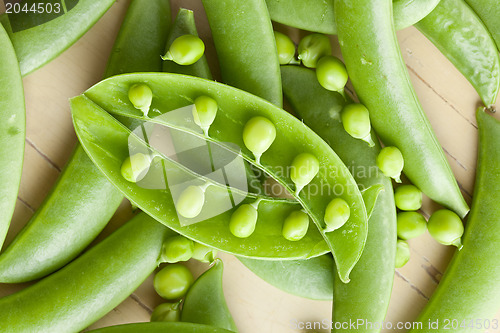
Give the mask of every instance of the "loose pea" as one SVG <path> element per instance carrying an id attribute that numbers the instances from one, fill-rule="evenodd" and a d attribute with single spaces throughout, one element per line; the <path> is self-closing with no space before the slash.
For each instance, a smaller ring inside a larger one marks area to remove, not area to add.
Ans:
<path id="1" fill-rule="evenodd" d="M 464 227 L 462 222 L 458 215 L 449 210 L 443 209 L 437 211 L 433 213 L 429 219 L 428 226 L 429 232 L 434 239 L 440 243 L 444 245 L 454 245 L 460 249 L 462 247 L 461 238 L 464 232 Z"/>
<path id="2" fill-rule="evenodd" d="M 232 214 L 229 225 L 230 231 L 233 235 L 239 238 L 246 238 L 250 236 L 254 232 L 258 216 L 258 211 L 253 205 L 249 204 L 243 204 Z"/>
<path id="3" fill-rule="evenodd" d="M 182 192 L 177 201 L 176 205 L 176 209 L 178 213 L 182 216 L 186 218 L 194 218 L 199 215 L 203 207 L 205 199 L 205 194 L 203 188 L 199 186 L 190 185 Z"/>
<path id="4" fill-rule="evenodd" d="M 194 259 L 204 263 L 211 263 L 214 261 L 217 254 L 217 250 L 211 248 L 199 243 L 194 243 L 194 251 L 192 257 Z"/>
<path id="5" fill-rule="evenodd" d="M 318 60 L 316 68 L 316 75 L 319 82 L 325 89 L 332 91 L 343 91 L 348 79 L 347 71 L 345 65 L 336 57 L 328 55 L 330 56 L 324 56 Z"/>
<path id="6" fill-rule="evenodd" d="M 400 183 L 401 181 L 400 177 L 404 164 L 404 160 L 401 152 L 398 148 L 390 146 L 382 149 L 377 157 L 376 163 L 380 170 L 388 177 L 394 178 L 396 182 Z"/>
<path id="7" fill-rule="evenodd" d="M 166 54 L 161 58 L 164 60 L 171 60 L 180 65 L 189 65 L 193 64 L 199 60 L 203 55 L 205 50 L 205 46 L 203 42 L 199 37 L 192 35 L 183 35 L 179 37 L 174 40 Z"/>
<path id="8" fill-rule="evenodd" d="M 405 240 L 417 237 L 424 233 L 427 228 L 427 224 L 425 219 L 420 213 L 416 212 L 401 212 L 397 214 L 397 233 L 398 237 Z"/>
<path id="9" fill-rule="evenodd" d="M 128 95 L 129 99 L 134 106 L 136 108 L 140 110 L 144 113 L 144 117 L 148 115 L 152 100 L 153 95 L 151 90 L 149 86 L 145 84 L 141 83 L 142 84 L 136 84 L 132 85 L 129 89 Z"/>
<path id="10" fill-rule="evenodd" d="M 410 251 L 409 246 L 407 242 L 403 240 L 398 240 L 397 243 L 396 251 L 395 266 L 396 268 L 400 268 L 402 267 L 409 261 L 410 257 Z"/>
<path id="11" fill-rule="evenodd" d="M 181 261 L 185 261 L 189 260 L 193 256 L 194 248 L 194 242 L 186 237 L 179 235 L 168 238 L 164 243 L 162 250 L 162 258 L 164 262 L 171 263 L 175 263 Z"/>
<path id="12" fill-rule="evenodd" d="M 137 153 L 133 155 L 126 158 L 122 164 L 121 169 L 121 173 L 123 177 L 128 181 L 134 183 L 142 179 L 145 175 L 150 166 L 151 162 L 151 158 L 149 155 L 141 153 Z"/>
<path id="13" fill-rule="evenodd" d="M 246 124 L 243 131 L 243 138 L 245 145 L 254 155 L 256 159 L 257 163 L 260 163 L 260 158 L 263 153 L 269 148 L 274 141 L 276 137 L 276 129 L 273 123 L 268 119 L 264 117 L 258 116 L 249 120 Z"/>
<path id="14" fill-rule="evenodd" d="M 407 211 L 411 211 L 420 209 L 422 205 L 422 193 L 416 186 L 412 185 L 403 185 L 396 188 L 395 193 L 395 201 L 397 208 Z"/>
<path id="15" fill-rule="evenodd" d="M 289 215 L 285 220 L 283 226 L 282 233 L 285 239 L 292 241 L 297 241 L 303 238 L 306 234 L 308 230 L 309 222 L 309 216 L 305 212 L 298 210 L 300 211 L 295 211 L 289 214 Z"/>
<path id="16" fill-rule="evenodd" d="M 350 208 L 347 202 L 340 198 L 336 198 L 331 200 L 326 209 L 325 213 L 324 220 L 326 224 L 326 231 L 332 231 L 337 229 L 341 227 L 346 223 L 350 216 Z"/>
<path id="17" fill-rule="evenodd" d="M 315 33 L 304 37 L 299 43 L 298 48 L 298 57 L 306 67 L 315 68 L 319 59 L 327 55 L 331 55 L 331 45 L 329 37 L 323 34 Z"/>
<path id="18" fill-rule="evenodd" d="M 181 301 L 174 303 L 164 303 L 159 305 L 153 310 L 150 321 L 153 322 L 179 322 L 181 313 L 180 309 L 180 305 Z"/>
<path id="19" fill-rule="evenodd" d="M 317 159 L 314 155 L 307 153 L 302 153 L 297 155 L 292 162 L 290 176 L 296 187 L 296 195 L 300 192 L 303 187 L 310 183 L 319 171 L 319 163 Z"/>
<path id="20" fill-rule="evenodd" d="M 346 132 L 353 137 L 357 139 L 360 139 L 368 143 L 370 147 L 373 147 L 375 144 L 372 139 L 371 134 L 371 126 L 368 108 L 361 104 L 347 104 L 343 109 L 341 113 L 341 118 L 343 126 Z"/>
<path id="21" fill-rule="evenodd" d="M 289 64 L 293 60 L 295 53 L 295 46 L 291 39 L 286 35 L 277 31 L 274 31 L 274 35 L 275 37 L 278 54 L 278 59 L 280 64 L 283 65 Z"/>
<path id="22" fill-rule="evenodd" d="M 192 111 L 194 122 L 199 126 L 200 126 L 206 135 L 208 134 L 208 129 L 215 119 L 217 113 L 218 107 L 217 102 L 213 99 L 207 96 L 200 96 L 195 99 L 194 104 Z"/>
<path id="23" fill-rule="evenodd" d="M 174 300 L 184 296 L 192 284 L 194 280 L 192 273 L 186 267 L 181 264 L 170 264 L 159 271 L 154 278 L 154 288 L 156 291 L 163 299 Z"/>

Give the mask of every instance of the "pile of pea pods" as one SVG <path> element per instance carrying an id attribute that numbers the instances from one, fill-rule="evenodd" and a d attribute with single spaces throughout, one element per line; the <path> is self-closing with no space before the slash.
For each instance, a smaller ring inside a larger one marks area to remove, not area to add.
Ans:
<path id="1" fill-rule="evenodd" d="M 500 308 L 500 122 L 491 116 L 500 87 L 500 4 L 492 0 L 202 0 L 216 52 L 221 82 L 214 80 L 191 9 L 172 12 L 169 0 L 131 0 L 103 76 L 103 80 L 69 101 L 78 144 L 51 192 L 11 243 L 0 251 L 0 283 L 36 282 L 14 294 L 0 298 L 0 332 L 80 332 L 120 305 L 155 271 L 153 288 L 166 301 L 151 312 L 151 322 L 105 327 L 91 332 L 238 332 L 238 328 L 225 301 L 222 281 L 224 265 L 217 253 L 233 254 L 250 270 L 271 285 L 299 297 L 333 302 L 331 332 L 381 332 L 380 327 L 334 325 L 354 321 L 385 322 L 396 268 L 403 267 L 410 258 L 409 240 L 428 232 L 439 243 L 456 247 L 455 253 L 438 286 L 410 332 L 449 332 L 445 326 L 429 328 L 429 323 L 454 319 L 468 323 L 453 329 L 453 333 L 479 330 L 468 322 L 477 318 L 493 318 Z M 26 121 L 22 77 L 44 66 L 77 41 L 113 4 L 113 0 L 80 0 L 60 17 L 47 21 L 34 11 L 15 18 L 33 25 L 30 29 L 14 30 L 8 13 L 0 15 L 0 210 L 0 248 L 4 241 L 14 210 L 22 172 Z M 415 25 L 472 84 L 482 104 L 476 111 L 479 136 L 479 153 L 472 207 L 468 206 L 412 86 L 395 31 Z M 126 197 L 135 215 L 111 235 L 88 249 Z M 194 259 L 210 266 L 197 280 L 183 263 Z M 421 212 L 423 194 L 441 206 L 427 219 Z M 276 24 L 301 29 L 303 37 L 296 41 L 273 28 Z M 332 55 L 331 35 L 337 35 L 343 60 Z M 268 182 L 277 183 L 280 193 L 269 192 Z M 370 172 L 352 173 L 357 167 Z"/>

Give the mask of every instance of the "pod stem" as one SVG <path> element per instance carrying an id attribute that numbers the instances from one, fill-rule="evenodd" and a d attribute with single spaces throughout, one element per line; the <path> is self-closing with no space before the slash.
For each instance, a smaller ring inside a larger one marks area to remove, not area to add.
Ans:
<path id="1" fill-rule="evenodd" d="M 372 138 L 371 133 L 371 131 L 367 136 L 361 139 L 363 141 L 367 142 L 369 146 L 370 147 L 374 147 L 375 145 L 375 143 Z"/>
<path id="2" fill-rule="evenodd" d="M 173 59 L 172 55 L 171 55 L 170 51 L 166 51 L 168 52 L 163 56 L 161 56 L 162 60 L 168 60 L 172 61 Z"/>
<path id="3" fill-rule="evenodd" d="M 460 237 L 456 239 L 450 244 L 457 247 L 459 251 L 463 248 L 463 245 L 461 241 L 461 238 Z"/>
<path id="4" fill-rule="evenodd" d="M 262 198 L 258 198 L 255 202 L 251 203 L 250 205 L 257 210 L 258 210 L 258 207 L 259 205 L 262 200 Z"/>

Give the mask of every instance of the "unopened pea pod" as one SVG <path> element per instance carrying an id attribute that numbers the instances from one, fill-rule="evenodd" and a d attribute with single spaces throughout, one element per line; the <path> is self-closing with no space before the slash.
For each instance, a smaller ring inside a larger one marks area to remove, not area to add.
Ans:
<path id="1" fill-rule="evenodd" d="M 376 164 L 376 159 L 381 147 L 375 139 L 375 147 L 369 147 L 365 142 L 353 138 L 344 129 L 340 119 L 341 112 L 347 101 L 338 93 L 325 90 L 318 82 L 314 71 L 296 66 L 281 66 L 284 95 L 297 116 L 329 143 L 352 172 L 360 187 L 366 189 L 363 195 L 365 199 L 376 197 L 372 212 L 369 219 L 369 231 L 364 251 L 357 265 L 351 273 L 351 283 L 343 284 L 337 276 L 334 281 L 334 321 L 345 322 L 353 318 L 364 318 L 370 322 L 382 322 L 386 315 L 393 285 L 396 244 L 396 212 L 391 181 L 381 173 Z M 375 328 L 351 331 L 355 332 L 380 332 Z M 316 261 L 308 261 L 312 265 Z M 380 193 L 381 185 L 384 190 Z M 319 286 L 325 282 L 318 282 Z M 374 192 L 379 192 L 377 197 Z M 328 278 L 323 274 L 323 279 Z"/>
<path id="2" fill-rule="evenodd" d="M 272 20 L 287 25 L 305 30 L 329 34 L 337 34 L 337 26 L 335 22 L 334 4 L 334 0 L 266 0 L 267 6 Z M 418 1 L 410 0 L 393 0 L 394 24 L 397 30 L 401 30 L 414 24 L 419 21 L 431 12 L 441 0 L 422 0 Z"/>
<path id="3" fill-rule="evenodd" d="M 475 318 L 484 318 L 484 323 L 494 317 L 500 307 L 500 285 L 497 280 L 500 275 L 500 266 L 498 260 L 500 253 L 500 226 L 498 222 L 500 215 L 500 207 L 498 203 L 500 199 L 500 175 L 498 171 L 500 167 L 500 122 L 486 113 L 482 109 L 478 109 L 476 115 L 479 131 L 479 152 L 476 179 L 471 212 L 468 218 L 463 239 L 463 247 L 460 251 L 456 251 L 437 288 L 417 320 L 423 323 L 422 329 L 414 329 L 409 332 L 428 332 L 426 325 L 430 320 L 434 322 L 445 322 L 445 318 L 463 318 L 469 320 Z M 471 332 L 470 326 L 458 326 L 452 330 L 460 333 Z M 447 332 L 446 327 L 440 326 L 434 331 L 440 333 Z"/>
<path id="4" fill-rule="evenodd" d="M 472 84 L 487 107 L 495 103 L 500 87 L 500 64 L 499 53 L 495 43 L 485 25 L 464 0 L 441 0 L 435 9 L 423 19 L 415 25 L 455 66 Z"/>
<path id="5" fill-rule="evenodd" d="M 223 289 L 223 263 L 221 259 L 216 259 L 215 263 L 195 281 L 189 290 L 184 301 L 181 316 L 181 321 L 208 325 L 228 330 L 234 332 L 238 331 L 234 321 L 225 300 Z"/>
<path id="6" fill-rule="evenodd" d="M 0 67 L 0 114 L 0 184 L 0 226 L 0 248 L 1 248 L 8 230 L 13 213 L 19 189 L 24 156 L 25 128 L 26 130 L 25 117 L 25 112 L 24 93 L 21 76 L 18 63 L 14 49 L 5 30 L 0 25 L 0 56 L 1 60 Z"/>
<path id="7" fill-rule="evenodd" d="M 500 8 L 496 0 L 466 0 L 467 4 L 475 11 L 480 18 L 491 34 L 496 43 L 498 49 L 500 50 L 500 23 L 498 19 L 500 16 Z"/>
<path id="8" fill-rule="evenodd" d="M 287 112 L 261 99 L 240 90 L 218 83 L 202 79 L 172 74 L 150 74 L 120 75 L 104 81 L 85 92 L 84 97 L 78 97 L 78 104 L 82 106 L 82 111 L 75 115 L 76 131 L 83 134 L 94 126 L 86 121 L 79 123 L 78 117 L 86 112 L 102 112 L 106 111 L 112 114 L 126 116 L 174 128 L 223 146 L 241 155 L 243 159 L 265 172 L 280 183 L 289 193 L 295 193 L 295 187 L 289 173 L 291 163 L 296 156 L 302 153 L 309 153 L 317 158 L 320 168 L 317 176 L 294 197 L 311 217 L 330 247 L 339 268 L 339 273 L 344 281 L 348 281 L 348 275 L 360 256 L 366 239 L 367 221 L 366 209 L 360 191 L 346 166 L 329 146 L 309 128 Z M 189 105 L 200 95 L 208 95 L 218 102 L 219 111 L 209 131 L 209 137 L 205 137 L 201 132 L 193 129 L 186 123 L 169 116 L 170 112 Z M 254 117 L 265 117 L 276 127 L 276 138 L 257 163 L 253 155 L 245 146 L 243 135 L 245 124 Z M 157 98 L 153 99 L 152 108 L 162 112 L 156 116 L 152 114 L 150 118 L 146 118 L 128 102 L 126 93 L 130 84 L 140 82 L 148 84 Z M 351 216 L 343 227 L 333 232 L 325 232 L 324 216 L 327 204 L 335 197 L 339 197 L 346 201 L 350 208 Z M 234 145 L 241 148 L 241 152 L 234 149 Z"/>
<path id="9" fill-rule="evenodd" d="M 92 324 L 122 302 L 150 275 L 159 264 L 161 250 L 164 238 L 175 234 L 142 212 L 111 235 L 64 268 L 29 287 L 19 292 L 0 299 L 0 331 L 5 332 L 78 332 Z"/>
<path id="10" fill-rule="evenodd" d="M 233 332 L 224 329 L 218 328 L 212 326 L 188 323 L 140 323 L 119 325 L 106 327 L 90 331 L 88 332 L 97 333 L 229 333 Z"/>
<path id="11" fill-rule="evenodd" d="M 411 83 L 395 34 L 392 16 L 392 4 L 390 0 L 377 1 L 373 0 L 335 0 L 335 11 L 340 45 L 350 79 L 360 100 L 369 109 L 372 126 L 386 146 L 395 146 L 400 150 L 404 159 L 404 173 L 420 190 L 433 200 L 456 212 L 460 216 L 465 216 L 469 209 L 463 197 L 442 149 L 420 104 Z"/>

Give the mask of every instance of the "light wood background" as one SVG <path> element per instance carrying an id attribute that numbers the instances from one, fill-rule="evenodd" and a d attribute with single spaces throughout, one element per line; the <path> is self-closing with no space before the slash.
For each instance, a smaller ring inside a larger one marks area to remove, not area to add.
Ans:
<path id="1" fill-rule="evenodd" d="M 68 103 L 69 98 L 79 94 L 101 79 L 112 45 L 117 34 L 128 4 L 127 0 L 119 0 L 99 22 L 78 42 L 53 62 L 24 79 L 27 109 L 27 131 L 25 159 L 21 186 L 15 213 L 7 241 L 10 242 L 19 229 L 27 222 L 52 187 L 68 159 L 77 141 L 72 125 Z M 433 45 L 415 29 L 411 27 L 398 32 L 401 49 L 417 94 L 429 118 L 467 201 L 470 203 L 474 183 L 477 148 L 477 127 L 474 115 L 480 100 L 473 88 Z M 262 332 L 302 332 L 291 327 L 291 321 L 319 321 L 331 319 L 331 302 L 312 301 L 289 295 L 265 283 L 247 269 L 231 255 L 221 254 L 225 264 L 224 285 L 226 299 L 241 333 Z M 395 271 L 394 287 L 387 320 L 393 323 L 414 321 L 434 291 L 455 249 L 438 244 L 427 234 L 410 241 L 411 259 L 405 267 Z M 131 322 L 148 321 L 152 309 L 163 301 L 155 294 L 150 276 L 137 291 L 91 328 Z M 172 0 L 173 16 L 181 6 L 194 10 L 201 37 L 206 43 L 210 63 L 214 72 L 218 71 L 212 42 L 206 18 L 199 0 Z M 97 241 L 101 240 L 130 217 L 130 206 L 124 202 L 112 221 Z M 0 297 L 15 292 L 28 285 L 10 285 L 0 284 Z M 202 273 L 208 266 L 195 262 L 188 262 L 196 276 Z M 427 199 L 422 210 L 428 215 L 438 208 Z M 338 42 L 333 37 L 334 53 L 339 54 Z M 290 29 L 291 34 L 297 39 L 301 33 Z M 313 330 L 320 333 L 328 330 Z"/>

